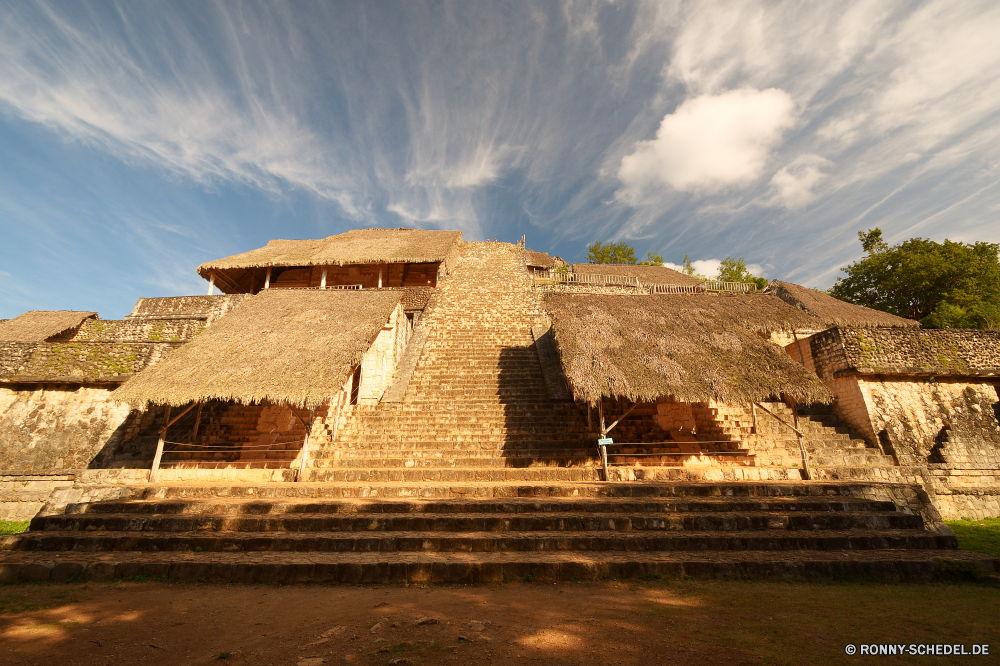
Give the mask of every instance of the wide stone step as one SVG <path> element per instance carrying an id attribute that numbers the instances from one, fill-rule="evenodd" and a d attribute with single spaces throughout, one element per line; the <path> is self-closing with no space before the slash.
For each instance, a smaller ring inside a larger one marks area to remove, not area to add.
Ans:
<path id="1" fill-rule="evenodd" d="M 559 468 L 498 468 L 494 469 L 472 468 L 465 469 L 443 468 L 399 469 L 311 469 L 307 471 L 307 480 L 317 482 L 409 482 L 413 481 L 434 482 L 445 482 L 552 481 L 595 481 L 600 479 L 600 471 L 593 468 Z"/>
<path id="2" fill-rule="evenodd" d="M 226 498 L 231 501 L 320 500 L 358 498 L 368 501 L 392 498 L 415 499 L 460 498 L 464 499 L 501 498 L 529 498 L 534 501 L 556 498 L 646 499 L 655 498 L 765 499 L 771 501 L 781 499 L 838 500 L 881 499 L 881 495 L 905 495 L 912 487 L 911 483 L 891 482 L 874 484 L 865 480 L 813 480 L 751 481 L 717 478 L 723 470 L 709 470 L 713 477 L 699 478 L 695 470 L 669 470 L 684 472 L 691 476 L 662 482 L 522 482 L 517 480 L 488 483 L 468 482 L 386 482 L 368 485 L 351 482 L 254 483 L 222 480 L 159 484 L 121 489 L 135 500 Z M 900 468 L 916 475 L 920 468 Z M 738 474 L 755 470 L 735 470 Z"/>
<path id="3" fill-rule="evenodd" d="M 0 582 L 64 582 L 68 580 L 149 578 L 170 580 L 284 584 L 312 582 L 360 584 L 495 584 L 518 580 L 545 582 L 654 577 L 672 578 L 783 579 L 790 577 L 888 582 L 927 582 L 959 565 L 994 575 L 1000 571 L 1000 560 L 963 552 L 920 549 L 852 551 L 848 553 L 821 551 L 795 553 L 794 558 L 784 551 L 752 551 L 590 552 L 578 554 L 560 552 L 478 553 L 474 559 L 463 553 L 294 553 L 290 552 L 218 553 L 135 552 L 91 553 L 66 552 L 55 558 L 51 552 L 7 552 L 0 564 Z"/>
<path id="4" fill-rule="evenodd" d="M 669 513 L 796 513 L 801 512 L 824 513 L 855 512 L 883 513 L 897 511 L 892 501 L 832 496 L 828 497 L 789 496 L 742 498 L 714 497 L 622 498 L 609 497 L 573 498 L 550 497 L 485 500 L 481 499 L 401 500 L 366 499 L 333 500 L 327 499 L 299 500 L 282 497 L 274 499 L 255 499 L 251 495 L 238 497 L 215 496 L 193 499 L 112 500 L 83 504 L 70 504 L 66 510 L 66 515 L 120 514 L 139 515 L 296 516 L 353 514 L 378 515 L 382 514 L 403 515 L 501 514 L 507 516 L 526 513 L 552 515 L 568 513 L 579 514 L 609 512 L 647 516 Z"/>
<path id="5" fill-rule="evenodd" d="M 582 531 L 557 534 L 542 532 L 499 533 L 495 532 L 448 533 L 411 531 L 401 532 L 382 531 L 376 534 L 257 532 L 141 532 L 132 530 L 117 532 L 30 532 L 14 537 L 0 537 L 0 550 L 60 551 L 64 549 L 80 552 L 113 551 L 175 551 L 244 552 L 267 551 L 328 552 L 492 552 L 553 551 L 568 552 L 603 551 L 699 551 L 762 550 L 767 551 L 913 549 L 934 549 L 957 548 L 956 538 L 911 529 L 895 530 L 787 530 L 763 529 L 735 534 L 715 531 L 641 532 Z"/>
<path id="6" fill-rule="evenodd" d="M 513 468 L 521 469 L 526 468 L 593 467 L 601 464 L 596 456 L 582 456 L 578 457 L 562 456 L 554 453 L 545 456 L 477 457 L 467 458 L 443 456 L 430 458 L 404 457 L 345 456 L 333 458 L 310 458 L 309 467 L 315 469 L 416 469 L 446 467 L 456 469 Z"/>
<path id="7" fill-rule="evenodd" d="M 901 514 L 893 512 L 879 513 L 795 513 L 790 515 L 783 512 L 695 513 L 658 513 L 651 515 L 598 512 L 581 513 L 459 514 L 368 514 L 304 516 L 300 515 L 244 516 L 179 515 L 86 513 L 36 518 L 32 522 L 30 536 L 37 533 L 94 532 L 316 532 L 333 533 L 410 532 L 582 532 L 743 531 L 780 530 L 803 531 L 828 530 L 923 530 L 923 520 L 918 516 Z"/>

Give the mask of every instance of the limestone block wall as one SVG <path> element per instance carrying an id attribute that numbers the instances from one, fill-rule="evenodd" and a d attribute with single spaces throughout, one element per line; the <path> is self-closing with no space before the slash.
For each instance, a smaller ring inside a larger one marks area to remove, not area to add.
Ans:
<path id="1" fill-rule="evenodd" d="M 41 385 L 24 390 L 0 387 L 0 470 L 19 473 L 48 472 L 86 468 L 103 449 L 116 447 L 125 434 L 124 425 L 131 411 L 129 407 L 110 398 L 111 388 L 74 385 Z"/>
<path id="2" fill-rule="evenodd" d="M 378 403 L 386 389 L 391 385 L 394 373 L 410 335 L 411 326 L 400 303 L 395 309 L 362 360 L 361 383 L 358 396 L 358 405 L 373 405 Z"/>
<path id="3" fill-rule="evenodd" d="M 856 380 L 869 408 L 872 429 L 877 433 L 886 430 L 901 464 L 929 461 L 935 448 L 939 446 L 949 433 L 973 441 L 993 444 L 995 462 L 1000 462 L 1000 428 L 995 413 L 998 397 L 993 385 L 976 383 L 909 380 L 902 378 L 868 379 Z"/>
<path id="4" fill-rule="evenodd" d="M 196 316 L 207 316 L 209 321 L 222 316 L 246 298 L 250 298 L 250 294 L 234 294 L 230 295 L 196 296 L 151 298 L 139 298 L 128 318 L 186 317 Z"/>

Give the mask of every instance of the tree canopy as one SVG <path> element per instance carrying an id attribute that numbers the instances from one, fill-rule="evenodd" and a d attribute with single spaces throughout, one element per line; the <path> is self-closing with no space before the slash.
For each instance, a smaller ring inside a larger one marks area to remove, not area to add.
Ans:
<path id="1" fill-rule="evenodd" d="M 758 289 L 762 289 L 766 287 L 768 282 L 765 278 L 753 276 L 747 268 L 743 258 L 735 258 L 730 255 L 726 259 L 721 262 L 718 280 L 726 282 L 734 282 L 751 283 L 755 284 Z M 684 260 L 687 262 L 687 255 Z"/>
<path id="2" fill-rule="evenodd" d="M 1000 244 L 982 242 L 964 243 L 947 240 L 941 243 L 921 238 L 912 238 L 893 246 L 886 244 L 878 227 L 857 233 L 867 256 L 842 269 L 847 277 L 840 277 L 828 293 L 843 300 L 919 321 L 927 328 L 1000 328 Z"/>
<path id="3" fill-rule="evenodd" d="M 616 264 L 662 266 L 664 262 L 662 256 L 653 252 L 647 252 L 647 261 L 638 262 L 636 257 L 634 248 L 625 242 L 603 244 L 599 240 L 588 247 L 588 262 L 596 264 Z"/>
<path id="4" fill-rule="evenodd" d="M 588 247 L 588 253 L 587 257 L 589 262 L 595 264 L 624 264 L 635 265 L 637 261 L 635 254 L 634 248 L 623 241 L 623 242 L 603 244 L 601 241 L 597 241 Z"/>

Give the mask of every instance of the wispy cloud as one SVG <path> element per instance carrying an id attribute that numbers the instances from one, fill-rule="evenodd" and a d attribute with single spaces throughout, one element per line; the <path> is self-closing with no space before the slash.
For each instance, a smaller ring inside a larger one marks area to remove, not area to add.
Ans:
<path id="1" fill-rule="evenodd" d="M 243 186 L 279 201 L 298 196 L 322 203 L 314 219 L 281 233 L 304 236 L 323 226 L 331 208 L 345 225 L 409 225 L 462 229 L 469 238 L 519 236 L 527 226 L 535 245 L 572 258 L 588 241 L 626 239 L 670 257 L 733 254 L 783 276 L 818 285 L 858 253 L 854 227 L 882 225 L 890 236 L 969 233 L 1000 241 L 1000 230 L 990 223 L 1000 202 L 995 175 L 1000 138 L 1000 51 L 992 46 L 1000 29 L 1000 7 L 991 2 L 861 0 L 848 3 L 568 0 L 495 6 L 479 3 L 170 3 L 162 5 L 21 2 L 0 10 L 0 110 L 132 166 L 212 192 Z M 119 224 L 137 248 L 159 253 L 190 222 L 164 219 L 157 211 L 121 210 Z M 159 278 L 165 285 L 178 278 L 171 270 Z"/>

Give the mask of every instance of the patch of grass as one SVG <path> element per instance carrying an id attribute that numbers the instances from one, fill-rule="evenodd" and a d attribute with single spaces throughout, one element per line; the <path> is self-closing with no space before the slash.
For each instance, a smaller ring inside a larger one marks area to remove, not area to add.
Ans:
<path id="1" fill-rule="evenodd" d="M 222 660 L 227 660 L 233 658 L 233 653 L 230 651 L 222 651 L 217 655 L 217 659 Z"/>
<path id="2" fill-rule="evenodd" d="M 26 592 L 0 595 L 0 615 L 29 612 L 61 606 L 77 602 L 77 596 L 70 591 L 57 589 L 53 590 L 42 587 L 38 589 L 33 589 Z"/>
<path id="3" fill-rule="evenodd" d="M 955 534 L 960 549 L 1000 558 L 1000 518 L 988 518 L 980 520 L 972 520 L 966 519 L 951 521 L 945 521 Z"/>
<path id="4" fill-rule="evenodd" d="M 13 535 L 23 533 L 27 530 L 31 520 L 19 521 L 8 521 L 0 520 L 0 535 Z"/>

